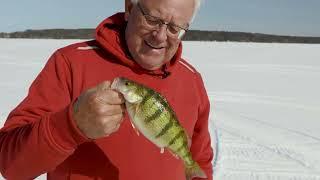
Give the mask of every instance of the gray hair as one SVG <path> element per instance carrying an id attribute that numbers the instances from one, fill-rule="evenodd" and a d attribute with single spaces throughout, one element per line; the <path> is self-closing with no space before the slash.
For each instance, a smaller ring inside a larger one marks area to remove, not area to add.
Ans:
<path id="1" fill-rule="evenodd" d="M 195 0 L 195 10 L 193 14 L 193 16 L 190 23 L 193 22 L 194 19 L 197 13 L 200 8 L 201 2 L 201 0 Z M 139 0 L 132 0 L 130 1 L 134 4 L 137 4 Z"/>

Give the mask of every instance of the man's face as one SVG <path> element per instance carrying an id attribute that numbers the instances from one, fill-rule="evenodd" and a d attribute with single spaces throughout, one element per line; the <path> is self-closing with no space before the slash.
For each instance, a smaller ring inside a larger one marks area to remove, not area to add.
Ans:
<path id="1" fill-rule="evenodd" d="M 183 28 L 187 28 L 193 14 L 194 8 L 194 0 L 140 0 L 139 3 L 140 7 L 136 4 L 127 3 L 126 12 L 126 17 L 128 22 L 125 35 L 128 48 L 134 60 L 143 68 L 149 70 L 154 70 L 159 68 L 173 57 L 177 50 L 180 42 L 181 41 L 170 33 L 169 28 L 167 31 L 167 25 L 161 25 L 156 28 L 152 28 L 146 19 L 143 13 L 159 18 L 165 22 L 177 25 Z"/>

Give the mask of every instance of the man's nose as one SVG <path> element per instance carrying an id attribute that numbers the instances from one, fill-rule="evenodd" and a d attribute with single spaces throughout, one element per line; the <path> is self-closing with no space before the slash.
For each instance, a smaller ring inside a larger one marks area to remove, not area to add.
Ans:
<path id="1" fill-rule="evenodd" d="M 166 41 L 167 39 L 167 25 L 163 24 L 158 28 L 158 29 L 153 32 L 153 37 L 154 35 L 155 39 L 161 42 Z"/>

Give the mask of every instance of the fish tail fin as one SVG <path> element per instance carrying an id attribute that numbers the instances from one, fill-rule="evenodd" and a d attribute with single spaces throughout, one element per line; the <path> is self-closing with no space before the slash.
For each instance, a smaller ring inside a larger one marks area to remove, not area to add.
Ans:
<path id="1" fill-rule="evenodd" d="M 186 175 L 186 180 L 190 180 L 195 177 L 202 178 L 207 178 L 207 176 L 203 170 L 201 168 L 197 162 L 194 162 L 193 164 L 189 166 L 187 164 L 186 167 L 185 171 Z"/>

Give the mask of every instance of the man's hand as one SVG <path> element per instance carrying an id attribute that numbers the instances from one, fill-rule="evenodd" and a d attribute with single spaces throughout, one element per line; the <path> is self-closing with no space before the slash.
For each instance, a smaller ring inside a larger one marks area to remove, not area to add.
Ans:
<path id="1" fill-rule="evenodd" d="M 74 105 L 74 118 L 77 124 L 80 129 L 88 138 L 95 139 L 107 136 L 114 132 L 118 130 L 123 119 L 124 114 L 125 110 L 124 105 L 124 99 L 122 95 L 116 91 L 110 89 L 111 81 L 105 81 L 93 88 L 86 91 L 80 95 L 77 101 Z"/>

